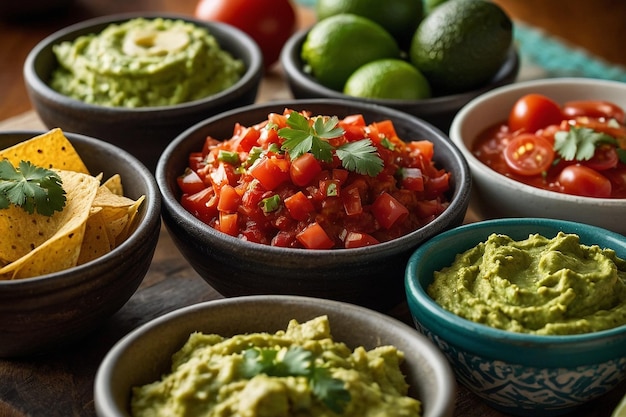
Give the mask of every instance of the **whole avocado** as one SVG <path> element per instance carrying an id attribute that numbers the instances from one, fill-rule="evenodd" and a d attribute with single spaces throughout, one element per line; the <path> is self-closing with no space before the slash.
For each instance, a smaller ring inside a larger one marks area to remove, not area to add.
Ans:
<path id="1" fill-rule="evenodd" d="M 513 24 L 509 16 L 496 4 L 486 0 L 448 0 L 434 9 L 422 20 L 413 37 L 409 52 L 410 61 L 428 78 L 435 94 L 439 95 L 463 92 L 479 86 L 490 80 L 497 72 L 504 62 L 513 40 Z"/>

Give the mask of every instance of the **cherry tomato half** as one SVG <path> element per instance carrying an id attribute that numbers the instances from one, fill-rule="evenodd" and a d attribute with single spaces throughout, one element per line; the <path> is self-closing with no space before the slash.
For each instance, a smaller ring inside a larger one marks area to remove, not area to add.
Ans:
<path id="1" fill-rule="evenodd" d="M 624 123 L 625 119 L 625 112 L 621 107 L 614 103 L 602 100 L 577 100 L 566 102 L 563 107 L 563 114 L 568 117 L 575 117 L 584 116 L 598 118 L 616 119 L 619 123 Z"/>
<path id="2" fill-rule="evenodd" d="M 537 175 L 548 170 L 554 159 L 554 151 L 550 142 L 543 137 L 528 133 L 524 133 L 513 138 L 509 143 L 504 150 L 504 158 L 507 165 L 512 171 L 520 175 L 529 176 Z"/>
<path id="3" fill-rule="evenodd" d="M 559 124 L 563 118 L 562 112 L 560 106 L 550 98 L 540 94 L 528 94 L 519 99 L 514 105 L 509 115 L 508 122 L 509 127 L 512 132 L 522 130 L 532 133 L 553 124 Z"/>
<path id="4" fill-rule="evenodd" d="M 602 145 L 597 147 L 593 156 L 591 159 L 585 161 L 581 161 L 581 164 L 598 171 L 601 171 L 616 167 L 619 162 L 619 157 L 615 147 L 611 145 Z"/>
<path id="5" fill-rule="evenodd" d="M 296 17 L 295 10 L 290 0 L 199 0 L 194 13 L 197 18 L 210 21 L 218 21 L 232 25 L 247 33 L 257 42 L 263 53 L 265 67 L 267 68 L 277 61 L 283 46 L 287 40 L 296 29 Z"/>
<path id="6" fill-rule="evenodd" d="M 565 193 L 582 196 L 600 198 L 607 198 L 611 197 L 612 187 L 610 180 L 598 172 L 588 167 L 580 165 L 569 165 L 563 169 L 559 175 L 558 180 Z"/>

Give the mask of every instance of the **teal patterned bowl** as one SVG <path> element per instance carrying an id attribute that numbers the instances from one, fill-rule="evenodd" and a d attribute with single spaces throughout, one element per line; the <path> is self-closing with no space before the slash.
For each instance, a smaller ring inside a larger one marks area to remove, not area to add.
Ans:
<path id="1" fill-rule="evenodd" d="M 626 378 L 626 326 L 585 334 L 562 336 L 524 334 L 501 330 L 464 319 L 442 308 L 427 294 L 426 289 L 433 279 L 433 272 L 451 264 L 455 256 L 483 241 L 492 233 L 506 234 L 517 240 L 526 239 L 530 233 L 538 233 L 551 238 L 560 231 L 579 234 L 581 243 L 588 245 L 595 244 L 613 249 L 619 257 L 626 258 L 626 237 L 597 227 L 573 222 L 549 219 L 516 218 L 483 221 L 458 227 L 443 233 L 427 241 L 414 252 L 407 265 L 405 282 L 408 305 L 417 329 L 432 340 L 446 356 L 454 369 L 457 380 L 484 400 L 492 407 L 512 415 L 525 416 L 554 416 L 568 413 L 585 403 L 606 394 Z"/>

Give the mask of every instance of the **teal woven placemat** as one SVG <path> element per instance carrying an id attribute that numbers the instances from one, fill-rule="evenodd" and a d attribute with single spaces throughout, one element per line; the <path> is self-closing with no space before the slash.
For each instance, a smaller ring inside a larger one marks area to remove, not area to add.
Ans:
<path id="1" fill-rule="evenodd" d="M 519 79 L 525 79 L 572 76 L 613 80 L 626 82 L 626 68 L 605 61 L 583 50 L 553 37 L 538 29 L 515 21 L 514 38 L 520 52 L 521 66 Z M 316 0 L 296 0 L 299 4 L 310 7 L 314 5 Z"/>

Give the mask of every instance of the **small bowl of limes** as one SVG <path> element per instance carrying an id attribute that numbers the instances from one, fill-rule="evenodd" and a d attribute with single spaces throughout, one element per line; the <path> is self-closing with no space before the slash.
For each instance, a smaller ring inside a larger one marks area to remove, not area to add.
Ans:
<path id="1" fill-rule="evenodd" d="M 286 43 L 281 54 L 281 61 L 288 84 L 295 98 L 338 98 L 361 101 L 388 106 L 420 117 L 446 132 L 458 110 L 475 97 L 496 87 L 512 83 L 516 80 L 520 65 L 518 54 L 513 44 L 513 24 L 510 18 L 497 4 L 483 0 L 449 0 L 427 11 L 420 2 L 397 0 L 379 5 L 364 1 L 342 2 L 335 0 L 319 0 L 316 4 L 317 21 L 312 27 L 294 34 Z M 384 11 L 389 9 L 402 10 L 394 16 Z"/>

